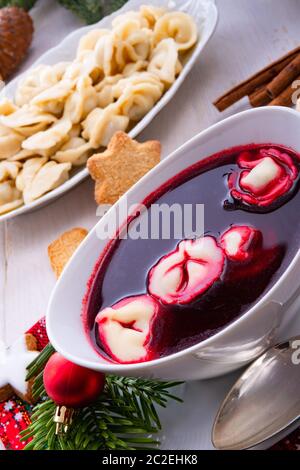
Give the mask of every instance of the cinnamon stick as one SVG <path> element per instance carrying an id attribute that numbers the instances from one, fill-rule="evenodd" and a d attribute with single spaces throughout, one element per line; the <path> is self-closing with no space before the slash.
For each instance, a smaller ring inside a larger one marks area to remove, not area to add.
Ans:
<path id="1" fill-rule="evenodd" d="M 300 72 L 300 54 L 288 64 L 272 81 L 267 87 L 267 90 L 273 100 L 275 98 L 288 88 L 289 85 L 299 76 Z"/>
<path id="2" fill-rule="evenodd" d="M 272 99 L 269 94 L 266 86 L 263 86 L 256 90 L 251 94 L 249 96 L 249 100 L 252 107 L 258 107 L 267 105 Z"/>
<path id="3" fill-rule="evenodd" d="M 288 64 L 268 85 L 260 88 L 253 93 L 249 95 L 249 99 L 250 103 L 253 107 L 257 107 L 267 105 L 291 106 L 293 103 L 290 101 L 295 90 L 292 85 L 295 80 L 299 77 L 300 71 L 300 54 Z"/>
<path id="4" fill-rule="evenodd" d="M 293 82 L 276 97 L 267 105 L 270 106 L 280 106 L 289 107 L 293 105 L 294 104 L 292 100 L 293 95 L 296 91 L 297 89 L 294 85 L 294 79 Z M 295 79 L 300 81 L 300 75 Z"/>
<path id="5" fill-rule="evenodd" d="M 250 95 L 256 91 L 260 87 L 267 84 L 274 78 L 292 61 L 299 55 L 300 51 L 300 47 L 298 47 L 287 54 L 278 60 L 272 63 L 260 71 L 241 83 L 230 90 L 222 96 L 215 101 L 214 104 L 220 112 L 223 111 L 233 104 L 238 101 L 246 95 Z"/>

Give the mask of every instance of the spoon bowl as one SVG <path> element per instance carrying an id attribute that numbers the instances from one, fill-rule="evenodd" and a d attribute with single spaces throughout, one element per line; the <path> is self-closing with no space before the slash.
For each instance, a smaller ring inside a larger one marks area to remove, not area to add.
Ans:
<path id="1" fill-rule="evenodd" d="M 280 433 L 297 421 L 300 417 L 300 336 L 291 339 L 270 349 L 250 366 L 232 388 L 221 406 L 214 423 L 212 434 L 213 445 L 220 450 L 245 450 L 256 446 Z"/>

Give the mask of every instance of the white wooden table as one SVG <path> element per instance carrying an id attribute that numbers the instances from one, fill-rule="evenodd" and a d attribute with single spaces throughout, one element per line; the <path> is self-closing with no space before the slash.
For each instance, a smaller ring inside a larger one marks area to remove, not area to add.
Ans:
<path id="1" fill-rule="evenodd" d="M 224 117 L 248 106 L 245 102 L 220 115 L 212 105 L 213 100 L 230 87 L 300 43 L 300 6 L 298 0 L 217 0 L 220 13 L 220 20 L 215 34 L 198 63 L 174 99 L 141 135 L 140 140 L 154 138 L 162 141 L 164 156 L 197 133 Z M 90 228 L 97 222 L 96 207 L 93 197 L 93 184 L 90 180 L 85 182 L 52 204 L 33 213 L 0 224 L 0 339 L 8 345 L 45 313 L 50 292 L 54 285 L 55 280 L 47 259 L 47 245 L 65 230 L 77 226 Z M 26 69 L 40 54 L 57 43 L 66 35 L 82 23 L 69 12 L 55 4 L 54 0 L 39 0 L 38 6 L 32 12 L 35 22 L 36 33 L 31 54 L 22 69 Z M 168 435 L 164 447 L 168 449 L 168 442 L 172 442 L 173 447 L 184 448 L 195 448 L 191 442 L 182 442 L 183 433 L 179 432 L 180 427 L 177 423 L 173 434 Z M 195 384 L 192 388 L 187 390 L 189 398 L 186 402 L 197 400 L 199 386 Z M 201 418 L 198 413 L 194 436 L 201 449 L 201 436 L 196 433 Z"/>
<path id="2" fill-rule="evenodd" d="M 221 14 L 215 35 L 190 75 L 174 99 L 141 135 L 141 139 L 155 138 L 162 141 L 164 156 L 197 133 L 227 115 L 247 106 L 246 102 L 221 115 L 214 109 L 212 102 L 217 96 L 237 82 L 300 43 L 300 6 L 297 0 L 216 0 Z M 47 245 L 65 230 L 77 226 L 90 228 L 96 223 L 96 208 L 93 198 L 93 182 L 86 181 L 60 199 L 45 208 L 0 224 L 0 338 L 9 344 L 34 322 L 45 313 L 48 298 L 55 281 L 49 266 L 47 255 Z M 40 0 L 37 7 L 32 12 L 35 22 L 36 33 L 31 54 L 22 69 L 26 69 L 41 53 L 57 43 L 68 33 L 82 24 L 77 18 L 51 0 Z"/>

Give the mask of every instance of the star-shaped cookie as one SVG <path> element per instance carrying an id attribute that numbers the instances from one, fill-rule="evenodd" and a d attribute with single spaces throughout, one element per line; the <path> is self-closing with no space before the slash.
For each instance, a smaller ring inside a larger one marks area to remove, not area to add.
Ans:
<path id="1" fill-rule="evenodd" d="M 57 279 L 58 279 L 62 272 L 65 266 L 75 251 L 88 233 L 87 229 L 77 227 L 63 233 L 60 237 L 53 241 L 48 247 L 48 254 L 51 266 L 55 274 Z"/>
<path id="2" fill-rule="evenodd" d="M 37 350 L 37 342 L 35 337 L 30 334 L 25 334 L 18 339 L 10 348 L 6 349 L 3 347 L 0 353 L 0 402 L 6 400 L 15 395 L 28 402 L 33 403 L 32 394 L 32 388 L 33 380 L 26 381 L 27 369 L 29 365 L 39 354 Z"/>
<path id="3" fill-rule="evenodd" d="M 139 143 L 129 137 L 126 133 L 120 131 L 115 133 L 108 146 L 107 150 L 102 153 L 96 154 L 89 158 L 87 166 L 91 176 L 95 181 L 95 199 L 98 204 L 113 204 L 134 184 L 160 161 L 161 151 L 161 146 L 159 141 L 148 141 L 144 143 Z"/>

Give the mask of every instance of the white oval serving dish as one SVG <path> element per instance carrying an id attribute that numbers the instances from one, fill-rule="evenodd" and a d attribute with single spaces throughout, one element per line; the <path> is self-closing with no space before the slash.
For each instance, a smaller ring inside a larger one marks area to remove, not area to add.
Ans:
<path id="1" fill-rule="evenodd" d="M 198 27 L 200 38 L 191 52 L 187 54 L 183 69 L 180 75 L 174 83 L 147 115 L 130 131 L 129 135 L 134 138 L 142 131 L 167 104 L 176 93 L 190 71 L 209 40 L 213 34 L 218 20 L 218 11 L 214 0 L 149 0 L 152 5 L 169 8 L 175 10 L 183 11 L 192 15 Z M 96 24 L 78 29 L 69 35 L 56 47 L 51 49 L 40 57 L 30 68 L 33 68 L 40 64 L 47 64 L 51 65 L 63 61 L 69 61 L 74 59 L 76 50 L 81 37 L 91 30 L 99 27 L 104 28 L 109 28 L 114 17 L 125 11 L 136 10 L 143 4 L 147 4 L 147 0 L 129 0 L 121 9 L 111 15 L 104 18 Z M 51 191 L 35 201 L 29 204 L 20 207 L 4 215 L 0 216 L 1 221 L 17 216 L 46 205 L 72 188 L 88 176 L 88 170 L 84 167 L 75 171 L 69 180 L 57 188 Z M 20 77 L 17 77 L 4 88 L 0 94 L 0 98 L 4 96 L 13 99 Z"/>
<path id="2" fill-rule="evenodd" d="M 99 221 L 67 265 L 51 296 L 47 314 L 47 329 L 50 340 L 55 348 L 69 360 L 95 370 L 125 375 L 187 380 L 213 377 L 227 373 L 244 365 L 258 356 L 278 338 L 278 329 L 290 320 L 293 314 L 286 312 L 284 308 L 297 290 L 300 283 L 300 248 L 288 268 L 270 290 L 256 304 L 237 320 L 207 340 L 172 355 L 146 363 L 127 365 L 113 364 L 100 357 L 92 347 L 83 327 L 81 316 L 82 300 L 86 291 L 86 285 L 96 262 L 108 242 L 98 239 L 97 233 L 114 215 L 116 209 L 122 214 L 122 206 L 130 207 L 134 203 L 143 201 L 148 195 L 178 173 L 205 157 L 235 146 L 253 143 L 269 143 L 285 145 L 300 152 L 300 114 L 293 110 L 277 107 L 249 110 L 228 118 L 196 136 L 163 161 L 139 182 Z"/>

